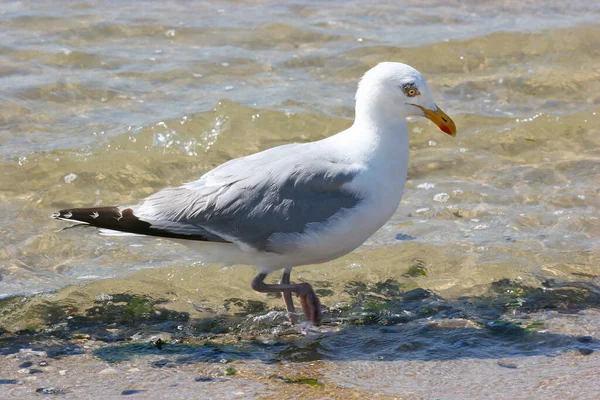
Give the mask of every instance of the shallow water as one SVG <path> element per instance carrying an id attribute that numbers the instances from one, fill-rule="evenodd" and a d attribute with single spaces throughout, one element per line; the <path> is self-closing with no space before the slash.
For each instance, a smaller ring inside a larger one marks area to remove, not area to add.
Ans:
<path id="1" fill-rule="evenodd" d="M 20 345 L 19 335 L 34 335 L 45 329 L 70 338 L 81 333 L 105 341 L 128 340 L 139 331 L 181 333 L 188 339 L 206 334 L 270 335 L 287 331 L 282 314 L 269 314 L 258 322 L 253 318 L 282 307 L 281 299 L 262 296 L 251 291 L 252 268 L 199 265 L 191 251 L 166 241 L 100 237 L 91 229 L 58 230 L 64 225 L 47 217 L 60 207 L 133 203 L 163 187 L 189 181 L 226 160 L 285 143 L 320 139 L 351 125 L 355 84 L 363 72 L 380 61 L 402 61 L 422 71 L 439 105 L 456 121 L 459 136 L 450 139 L 425 120 L 411 121 L 411 166 L 402 204 L 393 218 L 360 249 L 332 263 L 295 269 L 293 277 L 313 283 L 326 307 L 327 328 L 304 349 L 295 340 L 280 345 L 288 360 L 308 362 L 312 359 L 338 361 L 342 343 L 358 346 L 346 359 L 433 360 L 534 356 L 539 338 L 543 354 L 577 350 L 577 337 L 599 334 L 594 323 L 577 329 L 563 312 L 582 312 L 599 307 L 599 263 L 600 79 L 600 6 L 592 2 L 435 2 L 285 2 L 138 2 L 129 5 L 110 1 L 95 3 L 10 3 L 2 6 L 0 142 L 0 277 L 0 328 L 11 335 L 7 349 Z M 487 338 L 499 321 L 532 331 L 547 331 L 554 337 Z M 474 325 L 423 334 L 428 318 L 443 321 L 459 319 Z M 404 299 L 405 293 L 421 289 L 428 291 L 413 300 Z M 253 360 L 264 350 L 250 346 L 246 351 Z M 471 345 L 465 354 L 460 346 L 465 340 Z M 383 325 L 393 331 L 374 334 Z"/>

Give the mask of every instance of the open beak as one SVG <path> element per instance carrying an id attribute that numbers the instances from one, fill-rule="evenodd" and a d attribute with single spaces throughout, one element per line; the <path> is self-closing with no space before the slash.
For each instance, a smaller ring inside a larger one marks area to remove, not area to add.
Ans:
<path id="1" fill-rule="evenodd" d="M 419 108 L 424 112 L 424 116 L 428 119 L 435 123 L 442 131 L 452 136 L 456 136 L 456 126 L 453 120 L 444 112 L 438 107 L 436 111 L 428 109 L 416 104 L 411 104 Z"/>

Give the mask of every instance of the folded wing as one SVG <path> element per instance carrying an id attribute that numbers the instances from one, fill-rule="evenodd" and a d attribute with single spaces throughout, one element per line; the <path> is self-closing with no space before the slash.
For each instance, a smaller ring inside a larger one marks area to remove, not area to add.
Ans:
<path id="1" fill-rule="evenodd" d="M 303 233 L 309 224 L 324 222 L 338 213 L 356 206 L 361 199 L 359 195 L 348 190 L 346 186 L 360 169 L 323 152 L 315 153 L 312 144 L 293 144 L 275 148 L 249 156 L 232 160 L 207 173 L 198 180 L 178 187 L 164 189 L 147 198 L 139 205 L 128 207 L 109 207 L 63 210 L 53 216 L 57 218 L 87 223 L 101 228 L 146 235 L 206 241 L 232 242 L 249 246 L 260 251 L 276 251 L 269 245 L 269 238 L 278 233 Z"/>

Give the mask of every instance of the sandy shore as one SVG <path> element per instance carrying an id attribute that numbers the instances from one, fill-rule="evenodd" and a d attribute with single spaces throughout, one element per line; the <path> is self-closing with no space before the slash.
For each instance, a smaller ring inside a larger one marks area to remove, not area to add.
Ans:
<path id="1" fill-rule="evenodd" d="M 600 369 L 600 345 L 597 339 L 600 332 L 600 311 L 589 309 L 575 314 L 547 313 L 544 329 L 524 331 L 505 330 L 489 333 L 489 329 L 476 328 L 469 320 L 453 319 L 399 324 L 387 327 L 365 326 L 327 326 L 302 334 L 291 330 L 268 334 L 230 333 L 194 337 L 161 332 L 154 334 L 140 332 L 125 338 L 121 337 L 111 343 L 106 338 L 99 340 L 92 334 L 74 333 L 65 338 L 39 333 L 29 335 L 4 333 L 0 348 L 0 398 L 19 398 L 62 397 L 71 399 L 132 397 L 155 399 L 169 398 L 178 399 L 274 399 L 289 398 L 322 399 L 372 398 L 427 399 L 596 399 L 600 389 L 597 373 Z M 426 345 L 419 351 L 415 328 Z"/>
<path id="2" fill-rule="evenodd" d="M 0 398 L 21 398 L 60 397 L 81 399 L 88 398 L 120 398 L 124 397 L 189 399 L 208 398 L 218 399 L 335 398 L 467 399 L 595 399 L 600 391 L 597 373 L 600 369 L 600 355 L 596 353 L 585 355 L 575 351 L 555 357 L 541 356 L 492 359 L 468 359 L 437 361 L 359 361 L 337 362 L 325 361 L 267 364 L 255 361 L 237 361 L 229 363 L 194 363 L 186 365 L 169 364 L 156 357 L 145 357 L 121 363 L 108 363 L 91 354 L 100 344 L 91 342 L 86 345 L 85 353 L 51 360 L 44 352 L 25 351 L 1 358 Z"/>

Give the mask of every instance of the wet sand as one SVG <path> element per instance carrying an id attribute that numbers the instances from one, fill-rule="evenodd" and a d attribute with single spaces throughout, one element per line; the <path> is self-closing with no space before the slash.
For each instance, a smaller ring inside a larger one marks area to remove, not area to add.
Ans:
<path id="1" fill-rule="evenodd" d="M 119 398 L 123 396 L 145 398 L 246 398 L 274 399 L 278 398 L 339 399 L 348 398 L 417 399 L 533 399 L 595 399 L 600 388 L 596 375 L 600 365 L 597 340 L 586 335 L 578 336 L 579 348 L 526 356 L 513 357 L 492 350 L 480 358 L 462 357 L 460 351 L 437 355 L 442 359 L 402 359 L 402 351 L 398 351 L 396 359 L 369 360 L 369 355 L 346 357 L 341 352 L 338 359 L 312 361 L 236 359 L 232 356 L 231 347 L 244 347 L 241 341 L 254 343 L 268 353 L 270 348 L 293 343 L 298 353 L 302 347 L 307 351 L 318 337 L 338 334 L 335 329 L 327 328 L 304 336 L 292 333 L 280 336 L 244 338 L 214 335 L 211 339 L 193 341 L 173 338 L 164 333 L 151 337 L 133 339 L 124 344 L 108 344 L 83 335 L 71 340 L 49 339 L 32 342 L 13 353 L 0 357 L 0 392 L 3 398 L 28 398 L 62 395 L 67 398 Z M 592 311 L 568 318 L 576 328 L 569 331 L 578 334 L 598 333 L 599 312 Z M 434 329 L 460 329 L 466 326 L 455 320 L 438 323 Z M 557 334 L 565 325 L 545 330 L 542 335 Z M 347 341 L 348 346 L 365 347 L 365 341 Z M 192 346 L 203 349 L 200 353 L 190 350 Z M 206 359 L 190 357 L 195 352 Z M 402 344 L 402 337 L 396 337 L 397 343 Z M 178 346 L 190 346 L 177 351 Z"/>

